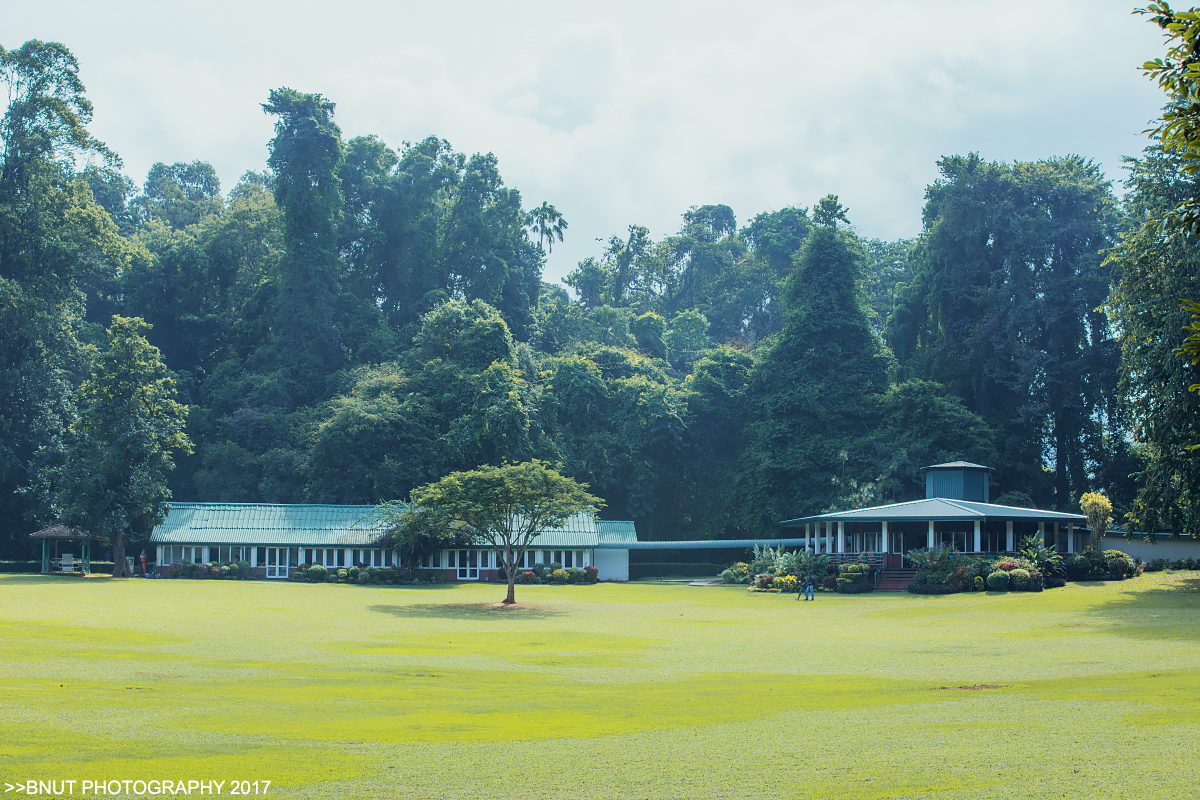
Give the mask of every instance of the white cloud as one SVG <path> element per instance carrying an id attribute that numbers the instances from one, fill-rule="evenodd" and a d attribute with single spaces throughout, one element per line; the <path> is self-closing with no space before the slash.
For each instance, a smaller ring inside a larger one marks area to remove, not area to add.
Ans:
<path id="1" fill-rule="evenodd" d="M 659 236 L 673 231 L 689 205 L 725 202 L 746 222 L 753 214 L 838 193 L 864 235 L 894 238 L 918 233 L 923 194 L 942 155 L 976 150 L 989 159 L 1032 159 L 1075 152 L 1097 159 L 1112 178 L 1120 179 L 1120 156 L 1140 152 L 1146 122 L 1157 113 L 1162 97 L 1136 66 L 1162 51 L 1161 39 L 1150 24 L 1116 0 L 973 3 L 934 0 L 836 5 L 812 2 L 664 3 L 611 0 L 602 3 L 490 2 L 213 3 L 201 14 L 157 3 L 61 3 L 42 9 L 31 4 L 6 12 L 7 47 L 29 38 L 61 40 L 76 52 L 97 111 L 93 130 L 124 157 L 129 174 L 139 181 L 153 162 L 200 159 L 213 161 L 228 188 L 244 170 L 262 168 L 273 124 L 258 107 L 277 85 L 321 92 L 338 104 L 338 119 L 347 137 L 374 132 L 393 146 L 434 133 L 466 151 L 495 151 L 508 184 L 521 190 L 528 206 L 549 199 L 571 222 L 568 239 L 554 250 L 547 277 L 557 278 L 599 247 L 595 242 L 637 221 Z"/>

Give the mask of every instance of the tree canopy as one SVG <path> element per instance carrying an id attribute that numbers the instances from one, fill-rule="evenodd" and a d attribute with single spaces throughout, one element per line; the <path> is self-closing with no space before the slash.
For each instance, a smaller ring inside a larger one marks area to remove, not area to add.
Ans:
<path id="1" fill-rule="evenodd" d="M 538 459 L 525 462 L 481 467 L 474 470 L 453 472 L 435 482 L 413 490 L 408 508 L 399 514 L 398 526 L 407 537 L 432 536 L 454 536 L 471 543 L 487 545 L 502 557 L 508 588 L 504 604 L 515 604 L 515 580 L 524 552 L 543 532 L 560 526 L 573 515 L 583 512 L 595 513 L 603 504 L 601 499 L 588 493 L 586 484 L 580 484 Z"/>
<path id="2" fill-rule="evenodd" d="M 107 447 L 90 392 L 112 369 L 113 335 L 147 343 L 125 374 L 154 383 L 195 451 L 163 432 L 143 498 L 97 523 L 141 534 L 166 496 L 193 501 L 377 503 L 402 498 L 445 477 L 519 464 L 557 464 L 555 475 L 586 485 L 613 515 L 634 520 L 642 538 L 775 536 L 780 519 L 861 503 L 922 497 L 922 466 L 962 458 L 992 465 L 994 494 L 1073 511 L 1086 493 L 1103 491 L 1117 519 L 1138 530 L 1198 533 L 1197 495 L 1197 366 L 1180 356 L 1195 329 L 1182 298 L 1200 299 L 1193 240 L 1165 222 L 1197 197 L 1185 112 L 1193 106 L 1194 51 L 1178 48 L 1149 70 L 1171 93 L 1162 142 L 1135 159 L 1121 199 L 1093 161 L 1075 154 L 1006 163 L 972 153 L 944 157 L 925 197 L 921 234 L 895 242 L 865 238 L 836 194 L 742 218 L 720 201 L 690 206 L 666 232 L 627 219 L 557 285 L 542 281 L 548 251 L 565 236 L 570 211 L 545 200 L 528 207 L 492 152 L 462 153 L 437 135 L 391 145 L 368 132 L 343 135 L 332 98 L 287 87 L 267 92 L 262 109 L 276 121 L 267 161 L 226 188 L 206 161 L 158 162 L 136 181 L 88 130 L 92 111 L 75 57 L 61 44 L 34 41 L 0 53 L 0 76 L 13 98 L 0 123 L 0 483 L 1 555 L 28 554 L 24 532 L 81 503 L 61 501 L 87 481 L 62 470 L 71 452 L 97 476 Z M 1198 29 L 1192 17 L 1156 3 L 1151 14 L 1181 48 Z"/>

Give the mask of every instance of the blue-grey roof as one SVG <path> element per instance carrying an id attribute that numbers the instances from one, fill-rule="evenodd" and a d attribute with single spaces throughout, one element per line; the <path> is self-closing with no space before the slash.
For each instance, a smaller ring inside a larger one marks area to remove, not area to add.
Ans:
<path id="1" fill-rule="evenodd" d="M 749 549 L 756 545 L 763 547 L 803 547 L 806 543 L 804 538 L 784 538 L 760 539 L 710 540 L 641 541 L 618 543 L 601 542 L 596 549 L 662 550 L 687 549 Z"/>
<path id="2" fill-rule="evenodd" d="M 988 503 L 940 498 L 930 498 L 919 500 L 798 518 L 781 522 L 781 526 L 791 527 L 806 523 L 830 520 L 851 521 L 967 521 L 998 519 L 1006 520 L 1029 519 L 1040 521 L 1057 521 L 1084 524 L 1087 518 L 1083 515 L 1006 506 Z"/>
<path id="3" fill-rule="evenodd" d="M 963 461 L 954 461 L 945 463 L 927 466 L 922 469 L 978 469 L 989 470 L 992 468 L 985 466 Z"/>

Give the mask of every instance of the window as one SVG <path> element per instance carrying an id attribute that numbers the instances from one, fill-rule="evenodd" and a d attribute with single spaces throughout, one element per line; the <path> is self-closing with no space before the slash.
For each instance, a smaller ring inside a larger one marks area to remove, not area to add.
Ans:
<path id="1" fill-rule="evenodd" d="M 266 552 L 267 548 L 263 547 L 257 547 L 257 565 L 265 565 L 266 561 Z"/>
<path id="2" fill-rule="evenodd" d="M 336 566 L 340 567 L 344 567 L 344 550 L 340 548 L 336 550 Z"/>

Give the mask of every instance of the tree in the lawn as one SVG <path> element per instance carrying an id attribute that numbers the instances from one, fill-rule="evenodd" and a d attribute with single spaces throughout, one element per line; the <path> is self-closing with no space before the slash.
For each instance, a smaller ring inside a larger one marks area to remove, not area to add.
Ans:
<path id="1" fill-rule="evenodd" d="M 604 505 L 601 499 L 588 493 L 586 484 L 581 484 L 544 462 L 535 459 L 521 463 L 508 463 L 501 466 L 482 466 L 474 470 L 450 473 L 440 480 L 412 490 L 408 508 L 395 514 L 395 530 L 401 539 L 408 535 L 440 535 L 491 547 L 497 552 L 507 576 L 507 594 L 504 605 L 515 604 L 515 579 L 525 551 L 546 530 L 557 528 L 573 515 L 583 511 L 594 512 Z"/>
<path id="2" fill-rule="evenodd" d="M 190 454 L 193 447 L 185 431 L 188 409 L 176 400 L 175 378 L 162 361 L 160 352 L 142 334 L 150 329 L 142 319 L 114 316 L 107 332 L 107 346 L 95 353 L 92 374 L 82 382 L 77 401 L 79 416 L 68 432 L 69 449 L 63 461 L 42 473 L 43 488 L 57 517 L 69 526 L 85 530 L 113 547 L 113 577 L 131 577 L 124 550 L 126 536 L 132 529 L 146 534 L 166 518 L 171 493 L 167 482 L 175 454 Z"/>

